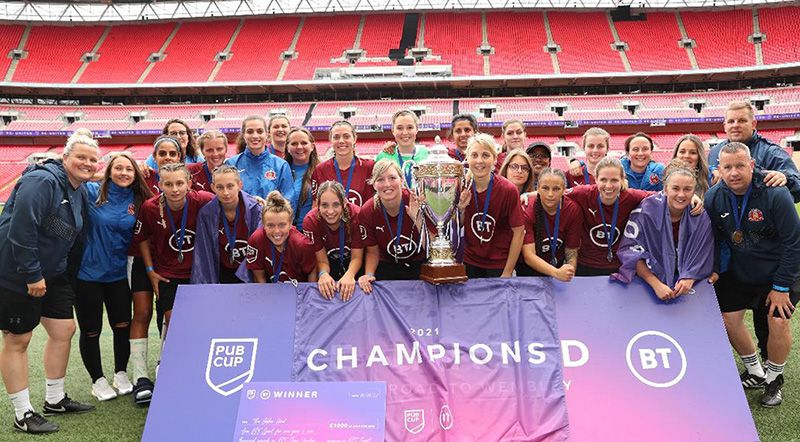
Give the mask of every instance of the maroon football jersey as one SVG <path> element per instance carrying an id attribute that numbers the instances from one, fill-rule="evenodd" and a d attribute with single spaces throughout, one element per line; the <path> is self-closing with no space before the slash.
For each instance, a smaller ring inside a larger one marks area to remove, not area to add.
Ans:
<path id="1" fill-rule="evenodd" d="M 329 260 L 338 259 L 340 246 L 339 241 L 339 233 L 342 228 L 342 223 L 337 230 L 331 230 L 327 223 L 323 220 L 319 219 L 318 209 L 314 208 L 305 217 L 303 223 L 303 232 L 312 243 L 315 251 L 325 250 Z M 352 203 L 348 203 L 351 219 L 349 223 L 349 232 L 344 232 L 345 248 L 344 253 L 345 259 L 349 259 L 350 255 L 352 249 L 359 249 L 364 247 L 359 226 L 358 217 L 360 211 L 359 207 Z"/>
<path id="2" fill-rule="evenodd" d="M 581 210 L 572 200 L 566 198 L 562 200 L 556 251 L 556 257 L 559 263 L 563 263 L 565 258 L 565 248 L 575 249 L 579 248 L 581 240 L 581 229 L 583 220 Z M 525 231 L 524 244 L 535 244 L 536 235 L 541 235 L 540 241 L 541 245 L 536 251 L 537 255 L 549 263 L 552 259 L 550 239 L 547 235 L 545 226 L 538 226 L 537 223 L 535 199 L 531 199 L 524 209 L 525 221 Z M 547 223 L 552 236 L 555 223 L 555 215 L 549 215 L 542 209 L 543 221 Z"/>
<path id="3" fill-rule="evenodd" d="M 361 208 L 359 219 L 364 247 L 377 246 L 380 253 L 380 260 L 386 262 L 393 262 L 402 263 L 423 261 L 426 257 L 426 250 L 420 246 L 420 233 L 414 225 L 414 221 L 405 210 L 403 222 L 399 244 L 397 244 L 397 232 L 398 216 L 387 215 L 389 222 L 388 226 L 381 207 L 375 207 L 374 200 L 377 196 L 366 202 Z M 404 207 L 408 205 L 410 194 L 405 188 L 402 192 L 402 203 Z"/>
<path id="4" fill-rule="evenodd" d="M 238 269 L 240 265 L 244 260 L 247 249 L 249 236 L 249 232 L 246 220 L 247 215 L 244 203 L 240 198 L 239 207 L 239 217 L 235 229 L 235 243 L 232 252 L 226 235 L 222 217 L 225 215 L 220 212 L 220 221 L 218 227 L 218 235 L 219 249 L 220 265 L 225 268 L 234 271 Z M 233 221 L 228 221 L 229 229 L 233 229 Z"/>
<path id="5" fill-rule="evenodd" d="M 212 185 L 212 178 L 211 171 L 206 166 L 205 162 L 197 163 L 187 164 L 187 168 L 191 174 L 192 188 L 193 190 L 200 191 L 213 192 Z"/>
<path id="6" fill-rule="evenodd" d="M 247 268 L 251 270 L 265 270 L 267 281 L 271 282 L 275 271 L 273 265 L 277 266 L 280 261 L 280 273 L 277 280 L 281 282 L 295 279 L 299 282 L 307 282 L 309 274 L 313 272 L 316 266 L 315 252 L 309 240 L 293 226 L 290 230 L 285 249 L 281 254 L 276 248 L 270 248 L 271 243 L 263 227 L 257 229 L 249 238 L 246 256 Z M 274 251 L 274 264 L 272 250 Z"/>
<path id="7" fill-rule="evenodd" d="M 374 187 L 367 182 L 371 177 L 374 164 L 373 160 L 355 157 L 355 162 L 352 180 L 347 198 L 352 203 L 358 206 L 361 206 L 374 195 Z M 334 168 L 338 167 L 333 157 L 317 166 L 312 174 L 312 191 L 315 198 L 317 189 L 320 184 L 326 181 L 337 181 L 341 183 L 343 187 L 347 188 L 347 183 L 350 171 L 349 167 L 345 170 L 340 170 L 341 180 L 338 179 Z"/>

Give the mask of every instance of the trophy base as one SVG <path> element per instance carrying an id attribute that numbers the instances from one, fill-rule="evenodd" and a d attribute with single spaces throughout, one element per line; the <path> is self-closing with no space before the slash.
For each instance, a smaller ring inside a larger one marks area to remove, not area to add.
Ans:
<path id="1" fill-rule="evenodd" d="M 464 264 L 456 263 L 443 266 L 437 266 L 426 263 L 421 266 L 420 279 L 435 285 L 441 284 L 462 283 L 467 281 L 467 278 Z"/>

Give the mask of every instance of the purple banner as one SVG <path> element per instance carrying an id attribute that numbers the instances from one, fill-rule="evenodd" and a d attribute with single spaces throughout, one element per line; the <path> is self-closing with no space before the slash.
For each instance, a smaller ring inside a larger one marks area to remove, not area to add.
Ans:
<path id="1" fill-rule="evenodd" d="M 574 441 L 612 440 L 620 441 L 757 441 L 758 437 L 727 339 L 712 286 L 704 281 L 698 282 L 692 295 L 683 296 L 669 303 L 659 301 L 648 286 L 637 278 L 628 286 L 601 278 L 576 278 L 570 283 L 554 283 L 558 312 L 558 321 L 564 354 L 564 379 L 569 410 L 571 435 Z"/>
<path id="2" fill-rule="evenodd" d="M 520 440 L 531 441 L 568 441 L 568 427 L 561 371 L 561 356 L 549 283 L 544 278 L 511 279 L 474 279 L 465 284 L 434 286 L 421 281 L 377 283 L 373 295 L 356 297 L 346 304 L 323 300 L 314 286 L 300 286 L 299 291 L 295 345 L 294 380 L 299 381 L 337 381 L 382 380 L 387 383 L 386 440 L 471 441 Z"/>

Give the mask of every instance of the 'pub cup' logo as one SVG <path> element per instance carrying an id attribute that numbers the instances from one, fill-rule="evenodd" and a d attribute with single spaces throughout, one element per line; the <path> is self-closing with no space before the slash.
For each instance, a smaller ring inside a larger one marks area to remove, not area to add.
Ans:
<path id="1" fill-rule="evenodd" d="M 647 385 L 656 388 L 668 388 L 677 384 L 684 377 L 687 367 L 687 359 L 683 349 L 675 339 L 663 332 L 652 330 L 647 330 L 639 333 L 632 338 L 627 345 L 626 354 L 627 364 L 632 373 L 638 380 Z"/>
<path id="2" fill-rule="evenodd" d="M 258 344 L 258 338 L 216 338 L 211 340 L 205 378 L 211 389 L 224 396 L 228 396 L 242 389 L 244 384 L 250 381 L 253 377 Z"/>
<path id="3" fill-rule="evenodd" d="M 420 409 L 415 410 L 404 410 L 404 423 L 405 429 L 409 432 L 413 434 L 418 434 L 425 428 L 424 410 Z"/>

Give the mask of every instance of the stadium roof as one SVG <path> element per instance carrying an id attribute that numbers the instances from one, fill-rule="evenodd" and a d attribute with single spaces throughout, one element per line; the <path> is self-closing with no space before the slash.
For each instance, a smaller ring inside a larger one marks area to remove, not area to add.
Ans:
<path id="1" fill-rule="evenodd" d="M 629 6 L 633 8 L 698 8 L 749 6 L 767 4 L 794 3 L 786 0 L 222 0 L 200 1 L 124 1 L 99 0 L 79 2 L 57 2 L 0 1 L 0 20 L 29 21 L 75 22 L 165 20 L 191 18 L 201 18 L 264 15 L 354 12 L 446 10 L 499 9 L 615 8 L 621 6 Z"/>

